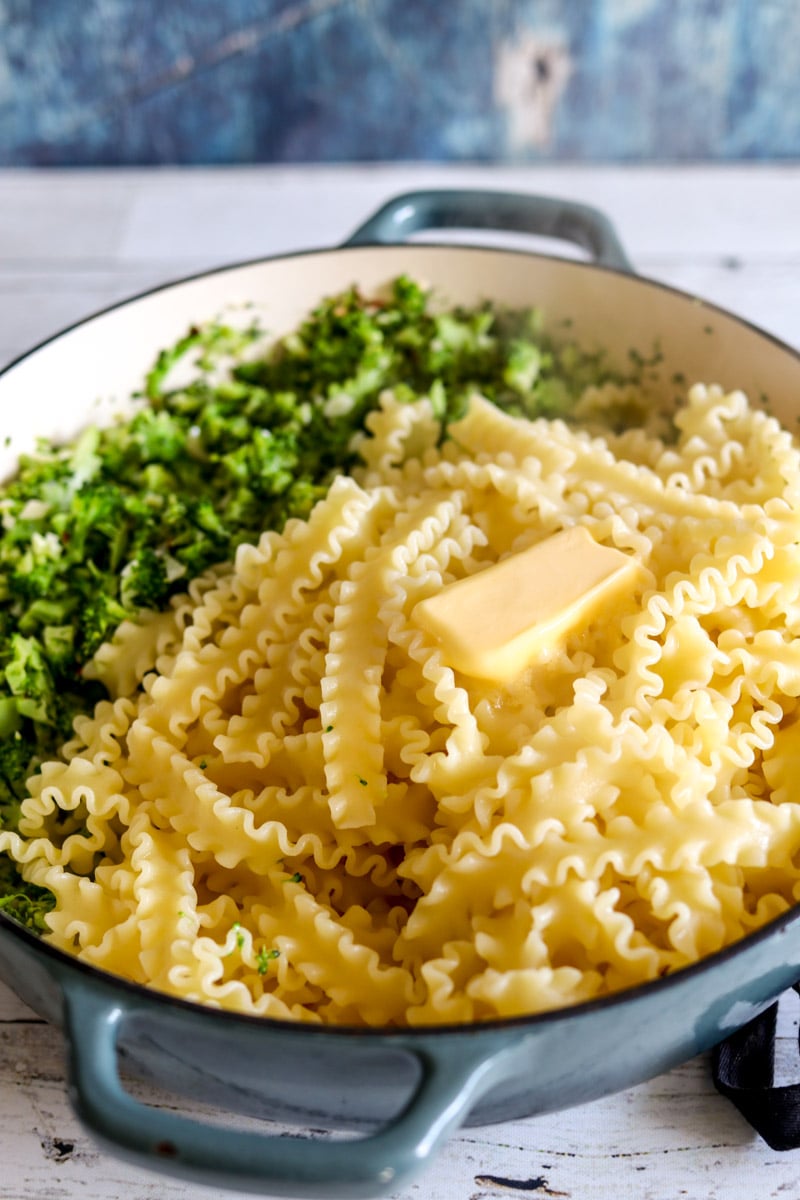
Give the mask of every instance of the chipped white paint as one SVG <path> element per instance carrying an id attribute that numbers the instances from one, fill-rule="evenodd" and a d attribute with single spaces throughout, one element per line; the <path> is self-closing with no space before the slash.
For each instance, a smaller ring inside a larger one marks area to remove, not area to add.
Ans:
<path id="1" fill-rule="evenodd" d="M 573 70 L 573 62 L 563 42 L 528 32 L 520 38 L 500 43 L 496 54 L 494 84 L 494 97 L 498 105 L 505 110 L 508 120 L 508 146 L 511 153 L 520 153 L 530 148 L 545 149 L 550 145 L 553 123 L 558 103 Z"/>
<path id="2" fill-rule="evenodd" d="M 388 195 L 415 186 L 491 186 L 562 194 L 599 205 L 611 214 L 638 270 L 716 300 L 800 347 L 800 169 L 562 169 L 500 170 L 413 166 L 335 170 L 315 168 L 100 173 L 0 173 L 0 361 L 71 321 L 132 292 L 207 267 L 263 254 L 336 243 Z M 452 1139 L 431 1171 L 394 1200 L 511 1200 L 515 1197 L 567 1197 L 578 1200 L 658 1200 L 679 1195 L 687 1200 L 766 1200 L 800 1196 L 800 1153 L 781 1155 L 769 1150 L 712 1087 L 705 1057 L 646 1084 L 573 1111 L 462 1132 Z M 97 1151 L 71 1113 L 65 1096 L 62 1040 L 0 986 L 0 1200 L 234 1200 L 234 1193 L 187 1185 L 128 1167 Z M 781 1009 L 778 1078 L 797 1077 L 797 1003 Z M 193 1114 L 231 1125 L 233 1119 L 190 1105 Z M 136 1089 L 136 1094 L 168 1109 L 175 1101 Z M 732 1022 L 749 1014 L 741 1009 L 730 1014 Z"/>

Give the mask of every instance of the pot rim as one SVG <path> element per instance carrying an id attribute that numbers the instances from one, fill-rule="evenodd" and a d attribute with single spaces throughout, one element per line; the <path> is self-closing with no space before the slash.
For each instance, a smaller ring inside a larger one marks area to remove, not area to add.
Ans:
<path id="1" fill-rule="evenodd" d="M 410 247 L 415 252 L 444 251 L 518 257 L 559 264 L 571 268 L 596 272 L 627 280 L 634 284 L 653 288 L 690 302 L 698 314 L 715 313 L 739 324 L 800 361 L 800 349 L 760 326 L 753 321 L 695 293 L 652 277 L 587 259 L 510 247 L 426 240 L 413 242 L 358 244 L 310 248 L 234 261 L 176 277 L 134 293 L 100 308 L 57 330 L 10 360 L 0 368 L 0 384 L 6 374 L 31 357 L 63 337 L 101 317 L 175 287 L 234 271 L 284 261 L 320 256 L 379 252 L 383 254 L 407 253 Z"/>
<path id="2" fill-rule="evenodd" d="M 113 988 L 119 988 L 136 999 L 191 1014 L 197 1019 L 225 1020 L 226 1024 L 338 1039 L 367 1038 L 407 1041 L 411 1038 L 438 1035 L 473 1037 L 477 1034 L 554 1024 L 568 1018 L 588 1019 L 596 1012 L 621 1005 L 659 990 L 666 991 L 725 962 L 773 936 L 782 934 L 800 918 L 800 901 L 785 912 L 728 945 L 665 976 L 640 983 L 597 998 L 535 1013 L 467 1022 L 405 1026 L 329 1025 L 242 1013 L 187 1000 L 112 973 L 53 946 L 0 909 L 0 938 L 6 933 L 21 939 L 32 953 L 40 953 L 64 967 Z M 471 243 L 425 240 L 416 242 L 356 244 L 305 249 L 235 261 L 168 280 L 109 304 L 63 327 L 10 360 L 0 370 L 0 389 L 4 377 L 20 364 L 72 332 L 105 315 L 178 286 L 238 270 L 277 262 L 316 256 L 381 252 L 391 254 L 433 250 L 521 257 L 564 265 L 570 268 L 600 272 L 669 293 L 691 304 L 700 318 L 712 312 L 733 321 L 800 361 L 800 348 L 714 302 L 673 285 L 617 267 L 563 255 Z"/>
<path id="3" fill-rule="evenodd" d="M 664 992 L 691 980 L 774 936 L 785 934 L 800 918 L 800 902 L 784 913 L 736 941 L 667 975 L 630 986 L 600 997 L 534 1013 L 461 1022 L 384 1026 L 321 1024 L 238 1012 L 182 998 L 112 973 L 52 945 L 0 910 L 0 940 L 6 933 L 21 938 L 30 953 L 40 953 L 66 968 L 113 989 L 119 988 L 138 1000 L 193 1014 L 197 1019 L 209 1019 L 252 1028 L 341 1039 L 364 1038 L 398 1040 L 405 1044 L 414 1037 L 427 1038 L 433 1035 L 465 1036 L 556 1024 L 566 1019 L 589 1019 L 593 1014 L 652 994 L 657 990 Z M 13 982 L 3 979 L 5 983 L 13 989 Z"/>

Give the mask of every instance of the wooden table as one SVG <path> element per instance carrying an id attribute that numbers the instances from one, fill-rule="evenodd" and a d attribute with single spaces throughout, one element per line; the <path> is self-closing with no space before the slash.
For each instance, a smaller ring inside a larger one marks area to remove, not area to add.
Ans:
<path id="1" fill-rule="evenodd" d="M 0 361 L 5 361 L 70 322 L 137 291 L 214 265 L 342 240 L 383 198 L 415 186 L 488 186 L 547 192 L 592 202 L 611 215 L 638 270 L 715 301 L 800 347 L 800 168 L 448 168 L 415 166 L 388 167 L 68 172 L 0 172 Z M 634 1090 L 564 1113 L 464 1132 L 453 1138 L 433 1168 L 417 1183 L 397 1194 L 397 1200 L 491 1200 L 523 1195 L 588 1200 L 743 1200 L 800 1197 L 800 1153 L 772 1153 L 712 1086 L 706 1059 L 700 1057 Z M 182 1200 L 223 1195 L 130 1168 L 99 1152 L 81 1130 L 65 1099 L 62 1037 L 25 1007 L 0 983 L 0 1199 L 9 1200 Z M 797 1017 L 781 1006 L 779 1069 L 790 1074 L 797 1057 Z"/>

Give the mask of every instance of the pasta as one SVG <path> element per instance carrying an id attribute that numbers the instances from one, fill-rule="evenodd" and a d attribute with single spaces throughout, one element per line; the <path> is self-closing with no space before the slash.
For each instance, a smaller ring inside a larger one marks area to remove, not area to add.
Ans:
<path id="1" fill-rule="evenodd" d="M 478 1021 L 574 1004 L 671 973 L 755 930 L 799 900 L 800 807 L 790 785 L 800 751 L 800 453 L 788 433 L 739 394 L 697 384 L 677 415 L 674 442 L 640 430 L 602 435 L 557 421 L 512 419 L 478 396 L 441 447 L 431 406 L 382 396 L 356 477 L 339 477 L 310 515 L 239 549 L 233 567 L 204 575 L 169 612 L 142 626 L 124 625 L 93 663 L 112 697 L 76 723 L 74 740 L 30 782 L 19 833 L 0 833 L 0 847 L 21 863 L 24 876 L 57 896 L 46 940 L 90 963 L 185 999 L 263 1016 L 370 1026 Z M 641 583 L 601 619 L 574 631 L 505 687 L 459 675 L 413 618 L 415 604 L 447 585 L 574 524 L 586 524 L 596 540 L 638 557 Z"/>

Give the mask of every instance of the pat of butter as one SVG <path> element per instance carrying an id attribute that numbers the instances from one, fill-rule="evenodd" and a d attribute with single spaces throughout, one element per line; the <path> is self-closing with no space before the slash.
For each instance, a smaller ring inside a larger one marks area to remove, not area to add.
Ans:
<path id="1" fill-rule="evenodd" d="M 473 575 L 449 585 L 416 605 L 411 619 L 438 640 L 446 664 L 467 675 L 497 682 L 507 681 L 554 647 L 566 634 L 598 617 L 615 592 L 633 583 L 639 569 L 638 561 L 626 553 L 597 543 L 585 526 L 576 526 L 560 532 Z"/>

